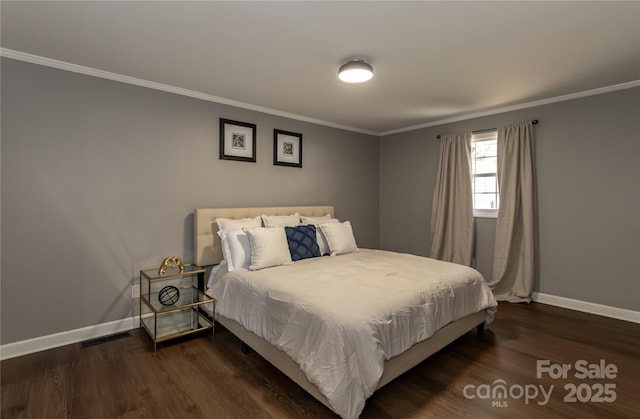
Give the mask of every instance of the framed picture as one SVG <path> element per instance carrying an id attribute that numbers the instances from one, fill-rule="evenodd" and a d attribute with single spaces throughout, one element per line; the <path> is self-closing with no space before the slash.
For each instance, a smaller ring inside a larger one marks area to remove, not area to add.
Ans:
<path id="1" fill-rule="evenodd" d="M 252 124 L 220 118 L 220 159 L 241 161 L 256 162 L 256 125 Z"/>
<path id="2" fill-rule="evenodd" d="M 288 166 L 293 167 L 302 167 L 302 134 L 275 129 L 274 130 L 274 165 Z"/>

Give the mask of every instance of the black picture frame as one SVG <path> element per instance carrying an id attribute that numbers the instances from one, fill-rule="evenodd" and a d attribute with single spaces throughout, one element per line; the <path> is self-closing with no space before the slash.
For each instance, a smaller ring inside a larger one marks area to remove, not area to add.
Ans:
<path id="1" fill-rule="evenodd" d="M 274 129 L 274 165 L 302 168 L 302 134 L 276 129 Z"/>
<path id="2" fill-rule="evenodd" d="M 225 160 L 230 160 L 250 162 L 256 162 L 256 124 L 247 123 L 223 118 L 220 118 L 219 158 Z"/>

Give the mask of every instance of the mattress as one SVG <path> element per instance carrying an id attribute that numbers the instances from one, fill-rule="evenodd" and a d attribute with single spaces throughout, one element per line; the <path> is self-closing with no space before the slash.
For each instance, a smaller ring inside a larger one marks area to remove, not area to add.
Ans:
<path id="1" fill-rule="evenodd" d="M 376 388 L 384 367 L 384 361 L 402 353 L 416 343 L 424 340 L 449 323 L 482 310 L 486 310 L 486 323 L 492 322 L 497 303 L 481 275 L 472 268 L 422 257 L 378 250 L 361 249 L 357 252 L 338 256 L 307 259 L 288 265 L 253 271 L 242 269 L 226 272 L 224 265 L 212 274 L 207 292 L 217 300 L 216 311 L 221 315 L 234 320 L 287 354 L 298 364 L 310 382 L 316 386 L 342 418 L 358 418 L 367 399 Z"/>

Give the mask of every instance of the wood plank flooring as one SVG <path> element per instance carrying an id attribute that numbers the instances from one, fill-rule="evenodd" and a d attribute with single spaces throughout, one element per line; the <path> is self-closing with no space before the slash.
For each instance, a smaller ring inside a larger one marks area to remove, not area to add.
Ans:
<path id="1" fill-rule="evenodd" d="M 500 305 L 496 320 L 482 335 L 470 332 L 421 364 L 376 392 L 368 401 L 360 418 L 640 418 L 640 325 L 534 303 L 528 305 L 504 303 Z M 150 340 L 142 330 L 134 330 L 131 337 L 85 348 L 77 344 L 3 361 L 0 365 L 1 381 L 0 413 L 2 418 L 265 418 L 337 418 L 331 412 L 255 353 L 242 355 L 239 341 L 219 324 L 215 336 L 208 334 L 162 344 L 154 354 Z M 615 379 L 579 379 L 574 377 L 576 362 L 583 359 L 591 363 L 605 362 L 616 365 L 618 372 Z M 586 401 L 596 394 L 598 385 L 615 384 L 615 402 L 562 401 L 570 392 L 563 387 L 572 382 L 579 391 L 577 395 Z M 536 377 L 536 360 L 549 360 L 554 364 L 572 364 L 567 378 Z M 546 405 L 541 394 L 526 403 L 519 390 L 534 385 L 554 388 Z M 501 379 L 511 394 L 504 398 L 481 398 L 487 389 L 493 390 L 497 385 Z"/>

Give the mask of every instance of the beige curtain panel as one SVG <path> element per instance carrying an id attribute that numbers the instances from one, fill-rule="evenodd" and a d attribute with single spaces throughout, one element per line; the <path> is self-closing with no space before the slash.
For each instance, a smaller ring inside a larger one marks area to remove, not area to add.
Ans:
<path id="1" fill-rule="evenodd" d="M 492 279 L 489 284 L 497 300 L 512 302 L 530 302 L 534 283 L 534 219 L 535 203 L 532 122 L 507 126 L 498 129 L 497 144 L 498 149 L 497 156 L 500 203 L 496 225 L 496 232 Z"/>
<path id="2" fill-rule="evenodd" d="M 431 230 L 431 257 L 437 259 L 470 266 L 472 257 L 474 225 L 471 180 L 471 133 L 452 135 L 443 135 L 441 139 L 439 165 L 432 207 Z"/>

